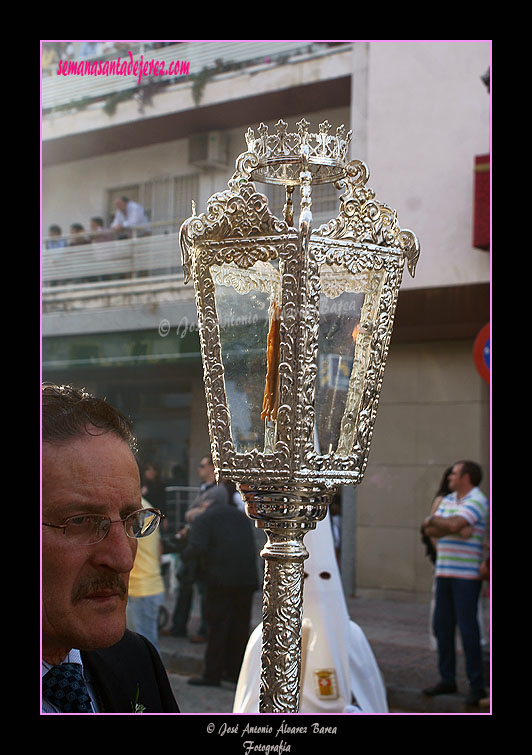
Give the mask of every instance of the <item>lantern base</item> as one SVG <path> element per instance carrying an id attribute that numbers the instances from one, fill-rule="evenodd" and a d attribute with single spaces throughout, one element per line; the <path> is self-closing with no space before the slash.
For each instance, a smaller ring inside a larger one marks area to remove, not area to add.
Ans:
<path id="1" fill-rule="evenodd" d="M 246 503 L 246 513 L 255 523 L 257 527 L 282 531 L 288 530 L 296 532 L 314 529 L 317 522 L 322 520 L 326 516 L 327 508 L 336 492 L 335 488 L 327 490 L 321 487 L 299 485 L 298 487 L 276 486 L 268 487 L 261 485 L 240 485 L 239 489 Z"/>
<path id="2" fill-rule="evenodd" d="M 276 488 L 267 491 L 250 486 L 241 490 L 246 502 L 246 511 L 248 516 L 255 521 L 256 526 L 264 529 L 268 539 L 260 555 L 265 559 L 263 594 L 263 627 L 261 673 L 261 684 L 259 702 L 259 713 L 298 713 L 299 707 L 301 660 L 301 639 L 303 604 L 304 561 L 309 555 L 303 543 L 304 535 L 326 516 L 328 506 L 335 492 L 306 486 L 291 490 Z"/>

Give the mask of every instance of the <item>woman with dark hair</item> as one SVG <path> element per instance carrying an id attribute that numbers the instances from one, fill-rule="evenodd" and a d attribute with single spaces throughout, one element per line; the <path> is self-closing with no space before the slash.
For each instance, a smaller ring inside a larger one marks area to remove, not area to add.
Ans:
<path id="1" fill-rule="evenodd" d="M 430 515 L 435 513 L 444 497 L 450 493 L 448 477 L 452 470 L 452 466 L 449 466 L 445 472 L 442 478 L 438 489 L 433 500 L 431 508 Z M 435 539 L 430 538 L 424 534 L 424 524 L 422 524 L 421 529 L 422 541 L 426 548 L 426 554 L 434 564 L 436 560 L 436 543 Z"/>
<path id="2" fill-rule="evenodd" d="M 452 470 L 452 465 L 446 469 L 443 475 L 431 506 L 430 515 L 434 514 L 437 510 L 443 498 L 451 492 L 449 486 L 449 475 Z M 436 546 L 437 540 L 426 535 L 424 531 L 424 522 L 421 526 L 421 538 L 426 550 L 426 555 L 435 566 L 437 554 Z M 431 597 L 429 615 L 429 630 L 430 644 L 432 649 L 436 649 L 437 645 L 432 626 L 435 602 L 434 597 L 435 586 L 433 581 L 431 593 Z"/>

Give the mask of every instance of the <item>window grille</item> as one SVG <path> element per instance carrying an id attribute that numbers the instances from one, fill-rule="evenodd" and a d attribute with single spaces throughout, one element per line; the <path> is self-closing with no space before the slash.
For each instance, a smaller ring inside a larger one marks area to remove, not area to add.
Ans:
<path id="1" fill-rule="evenodd" d="M 168 233 L 177 232 L 182 222 L 191 215 L 191 200 L 198 200 L 199 183 L 198 174 L 180 176 L 153 179 L 139 184 L 109 189 L 108 198 L 109 225 L 112 221 L 115 213 L 115 202 L 118 197 L 125 196 L 132 200 L 141 203 L 156 233 Z"/>

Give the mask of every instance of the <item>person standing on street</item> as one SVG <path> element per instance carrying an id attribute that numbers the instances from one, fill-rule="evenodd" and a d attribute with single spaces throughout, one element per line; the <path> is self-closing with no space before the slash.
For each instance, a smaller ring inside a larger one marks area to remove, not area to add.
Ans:
<path id="1" fill-rule="evenodd" d="M 450 494 L 444 498 L 435 512 L 425 520 L 423 527 L 425 536 L 437 539 L 437 556 L 435 568 L 436 586 L 433 626 L 438 648 L 438 663 L 441 680 L 435 686 L 422 690 L 425 695 L 432 696 L 456 692 L 455 671 L 455 633 L 457 624 L 460 630 L 465 657 L 467 674 L 470 686 L 466 704 L 477 705 L 485 696 L 480 631 L 477 615 L 478 602 L 482 585 L 481 567 L 483 559 L 483 546 L 488 514 L 488 500 L 479 488 L 482 477 L 480 465 L 470 461 L 459 461 L 454 464 L 449 475 Z"/>
<path id="2" fill-rule="evenodd" d="M 182 556 L 185 563 L 190 560 L 200 565 L 205 588 L 205 607 L 208 632 L 204 671 L 202 677 L 191 677 L 188 684 L 197 685 L 219 686 L 224 679 L 236 684 L 250 632 L 252 597 L 258 585 L 257 557 L 251 522 L 244 513 L 224 499 L 220 498 L 211 502 L 208 507 L 193 520 L 187 538 L 187 544 Z"/>

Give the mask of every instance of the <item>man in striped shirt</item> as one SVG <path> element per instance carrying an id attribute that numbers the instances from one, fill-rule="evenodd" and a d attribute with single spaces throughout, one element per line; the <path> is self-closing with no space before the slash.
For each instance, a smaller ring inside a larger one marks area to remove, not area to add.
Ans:
<path id="1" fill-rule="evenodd" d="M 443 499 L 435 513 L 424 521 L 424 534 L 437 539 L 436 582 L 435 606 L 433 624 L 438 647 L 440 683 L 423 691 L 428 696 L 455 692 L 455 633 L 457 623 L 460 629 L 470 687 L 467 704 L 476 704 L 485 696 L 480 635 L 477 616 L 478 602 L 482 584 L 480 569 L 483 558 L 483 548 L 488 512 L 488 500 L 478 487 L 481 481 L 482 473 L 478 464 L 470 461 L 461 461 L 454 464 L 448 479 L 451 493 Z"/>

